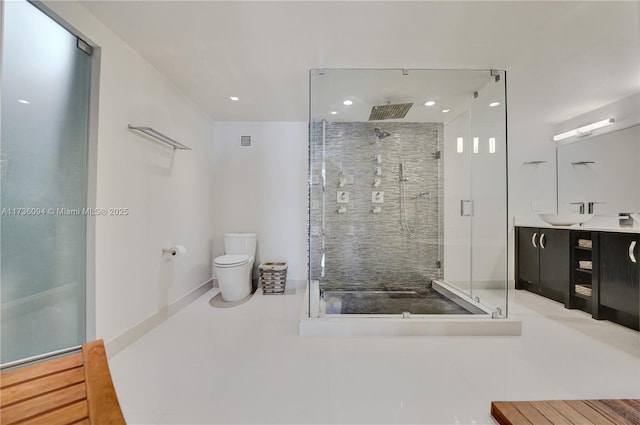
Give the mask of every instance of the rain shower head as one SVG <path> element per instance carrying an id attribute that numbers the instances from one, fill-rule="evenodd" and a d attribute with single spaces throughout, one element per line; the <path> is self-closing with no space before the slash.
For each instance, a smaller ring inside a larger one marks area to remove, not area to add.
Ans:
<path id="1" fill-rule="evenodd" d="M 383 131 L 379 128 L 375 128 L 374 130 L 377 137 L 381 140 L 391 135 L 390 134 L 390 133 Z"/>
<path id="2" fill-rule="evenodd" d="M 369 121 L 380 120 L 395 119 L 399 119 L 404 118 L 411 107 L 412 107 L 413 103 L 406 103 L 402 104 L 389 104 L 373 106 L 370 114 Z"/>

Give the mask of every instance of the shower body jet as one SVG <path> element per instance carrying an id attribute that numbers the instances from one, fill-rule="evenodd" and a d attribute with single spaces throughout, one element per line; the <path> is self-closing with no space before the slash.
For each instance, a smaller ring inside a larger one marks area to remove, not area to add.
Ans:
<path id="1" fill-rule="evenodd" d="M 379 128 L 375 128 L 374 131 L 377 137 L 381 140 L 391 135 L 390 134 L 389 132 L 383 131 Z"/>

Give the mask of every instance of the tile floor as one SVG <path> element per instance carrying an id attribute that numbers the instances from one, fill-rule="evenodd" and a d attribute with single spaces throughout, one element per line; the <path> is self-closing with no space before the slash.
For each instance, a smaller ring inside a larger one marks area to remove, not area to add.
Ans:
<path id="1" fill-rule="evenodd" d="M 523 320 L 523 335 L 519 337 L 388 337 L 320 338 L 298 336 L 297 329 L 303 291 L 287 296 L 263 296 L 259 290 L 248 303 L 229 309 L 212 308 L 208 303 L 218 290 L 213 289 L 111 359 L 109 366 L 128 424 L 494 424 L 489 412 L 491 400 L 575 399 L 590 398 L 640 398 L 640 333 L 608 322 L 595 321 L 583 312 L 566 310 L 562 305 L 523 291 L 511 291 L 510 316 Z"/>

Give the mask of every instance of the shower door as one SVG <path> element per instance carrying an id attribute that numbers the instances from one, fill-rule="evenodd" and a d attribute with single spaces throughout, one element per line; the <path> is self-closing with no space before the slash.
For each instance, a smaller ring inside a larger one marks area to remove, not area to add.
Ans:
<path id="1" fill-rule="evenodd" d="M 89 94 L 91 57 L 85 44 L 31 4 L 23 0 L 3 1 L 1 132 L 0 255 L 0 300 L 1 326 L 0 363 L 5 364 L 17 360 L 81 344 L 86 340 L 86 271 L 86 221 L 83 209 L 87 206 L 87 171 Z"/>
<path id="2" fill-rule="evenodd" d="M 505 72 L 488 71 L 483 73 L 484 79 L 473 92 L 465 110 L 445 124 L 445 155 L 447 159 L 445 177 L 445 281 L 501 317 L 507 314 L 507 222 L 506 119 Z"/>
<path id="3" fill-rule="evenodd" d="M 507 154 L 506 131 L 506 72 L 492 71 L 491 76 L 486 83 L 478 89 L 477 94 L 470 106 L 470 118 L 471 152 L 470 157 L 472 206 L 471 217 L 470 251 L 471 263 L 470 295 L 495 313 L 498 317 L 507 317 L 507 293 L 508 289 L 507 254 L 508 223 L 507 212 Z"/>

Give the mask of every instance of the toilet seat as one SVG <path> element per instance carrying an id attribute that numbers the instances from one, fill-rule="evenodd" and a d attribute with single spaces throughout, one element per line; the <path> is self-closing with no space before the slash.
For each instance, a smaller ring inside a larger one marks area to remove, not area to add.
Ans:
<path id="1" fill-rule="evenodd" d="M 236 267 L 244 265 L 249 262 L 249 255 L 223 255 L 214 259 L 214 263 L 216 267 L 227 268 Z"/>

